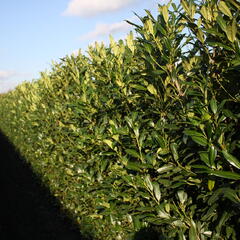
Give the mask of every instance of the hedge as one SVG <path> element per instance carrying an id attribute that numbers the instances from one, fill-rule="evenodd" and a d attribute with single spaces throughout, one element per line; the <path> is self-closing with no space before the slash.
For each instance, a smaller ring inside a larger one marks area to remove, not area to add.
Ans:
<path id="1" fill-rule="evenodd" d="M 111 37 L 109 46 L 97 43 L 89 48 L 87 54 L 67 56 L 57 63 L 53 64 L 51 71 L 41 73 L 40 79 L 20 84 L 16 89 L 0 96 L 0 128 L 5 133 L 60 202 L 78 224 L 82 233 L 94 239 L 134 239 L 139 229 L 150 228 L 157 232 L 160 239 L 202 239 L 239 239 L 240 213 L 240 97 L 239 93 L 240 55 L 240 33 L 239 0 L 207 0 L 203 1 L 183 0 L 178 6 L 173 3 L 158 6 L 159 13 L 156 19 L 147 9 L 144 17 L 138 16 L 143 25 L 128 22 L 135 26 L 136 38 L 131 32 L 125 40 L 116 41 Z"/>

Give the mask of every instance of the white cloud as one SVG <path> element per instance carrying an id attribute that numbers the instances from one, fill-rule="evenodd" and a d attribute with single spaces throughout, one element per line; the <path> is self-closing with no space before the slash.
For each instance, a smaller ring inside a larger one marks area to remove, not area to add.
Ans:
<path id="1" fill-rule="evenodd" d="M 0 70 L 0 80 L 5 80 L 10 78 L 13 77 L 16 73 L 13 71 Z"/>
<path id="2" fill-rule="evenodd" d="M 7 70 L 0 70 L 0 93 L 3 93 L 13 89 L 23 81 L 27 79 L 33 79 L 33 74 L 31 73 L 24 73 L 15 71 Z"/>
<path id="3" fill-rule="evenodd" d="M 91 40 L 95 41 L 98 38 L 104 36 L 108 36 L 111 34 L 125 32 L 131 29 L 132 27 L 131 25 L 124 21 L 120 21 L 122 22 L 110 23 L 101 23 L 97 24 L 94 30 L 80 36 L 80 40 Z"/>
<path id="4" fill-rule="evenodd" d="M 125 7 L 131 4 L 131 3 L 135 3 L 140 0 L 71 0 L 68 5 L 67 9 L 63 12 L 63 15 L 70 16 L 75 16 L 88 17 L 97 15 L 103 13 L 115 11 Z"/>

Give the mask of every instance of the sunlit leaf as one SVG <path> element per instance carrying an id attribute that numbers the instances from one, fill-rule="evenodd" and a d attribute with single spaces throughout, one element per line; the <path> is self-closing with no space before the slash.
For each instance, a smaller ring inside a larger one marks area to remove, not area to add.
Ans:
<path id="1" fill-rule="evenodd" d="M 226 15 L 231 18 L 232 18 L 232 14 L 229 8 L 226 3 L 222 0 L 221 0 L 218 5 L 219 10 Z"/>
<path id="2" fill-rule="evenodd" d="M 239 169 L 240 169 L 240 161 L 235 157 L 229 153 L 228 154 L 227 150 L 223 150 L 222 152 L 226 160 L 233 166 Z"/>

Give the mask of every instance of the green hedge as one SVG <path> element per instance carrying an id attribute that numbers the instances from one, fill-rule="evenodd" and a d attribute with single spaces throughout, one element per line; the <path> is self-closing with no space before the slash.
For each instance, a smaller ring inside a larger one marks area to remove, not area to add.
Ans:
<path id="1" fill-rule="evenodd" d="M 240 53 L 240 31 L 239 2 L 234 0 L 189 1 L 183 0 L 179 6 L 170 3 L 159 7 L 159 14 L 155 19 L 148 10 L 145 17 L 139 17 L 143 25 L 134 24 L 137 38 L 131 32 L 125 41 L 115 42 L 112 38 L 109 47 L 99 44 L 89 48 L 87 55 L 68 56 L 54 64 L 51 71 L 42 74 L 40 79 L 31 83 L 25 82 L 12 91 L 0 96 L 0 127 L 40 176 L 64 207 L 78 223 L 83 234 L 88 235 L 95 239 L 133 239 L 136 232 L 145 227 L 153 228 L 164 239 L 239 239 L 240 213 L 240 99 L 239 95 Z"/>

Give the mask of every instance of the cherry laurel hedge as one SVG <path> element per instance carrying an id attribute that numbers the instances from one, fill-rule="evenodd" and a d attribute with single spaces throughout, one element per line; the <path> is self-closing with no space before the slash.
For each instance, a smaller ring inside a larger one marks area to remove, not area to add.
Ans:
<path id="1" fill-rule="evenodd" d="M 135 36 L 131 32 L 126 39 L 116 42 L 111 37 L 109 47 L 98 43 L 88 49 L 88 53 L 68 56 L 53 64 L 51 71 L 40 74 L 41 78 L 30 83 L 24 82 L 12 91 L 0 96 L 0 124 L 1 128 L 55 196 L 78 224 L 83 234 L 94 239 L 118 240 L 125 239 L 136 239 L 136 233 L 143 228 L 150 228 L 157 232 L 160 239 L 202 240 L 207 239 L 240 239 L 240 65 L 240 2 L 235 0 L 206 0 L 202 1 L 184 0 L 178 6 L 173 3 L 158 6 L 158 17 L 153 17 L 150 11 L 146 11 L 146 16 L 140 17 L 141 25 L 129 22 L 135 27 Z"/>

